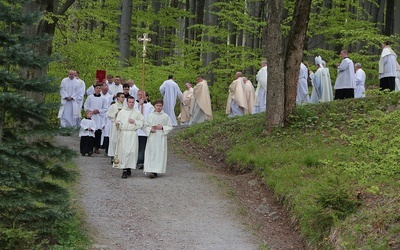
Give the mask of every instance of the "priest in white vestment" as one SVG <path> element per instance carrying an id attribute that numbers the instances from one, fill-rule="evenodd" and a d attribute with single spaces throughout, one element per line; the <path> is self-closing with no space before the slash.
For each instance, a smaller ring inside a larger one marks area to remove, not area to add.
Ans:
<path id="1" fill-rule="evenodd" d="M 116 102 L 111 105 L 106 113 L 106 115 L 111 122 L 110 123 L 109 141 L 108 154 L 111 158 L 111 163 L 113 163 L 117 143 L 118 139 L 118 134 L 117 129 L 115 123 L 117 115 L 124 106 L 123 104 L 125 99 L 125 97 L 123 93 L 118 93 L 120 94 L 117 94 Z"/>
<path id="2" fill-rule="evenodd" d="M 298 83 L 297 90 L 296 103 L 302 105 L 310 102 L 310 99 L 308 91 L 308 80 L 307 82 L 308 76 L 308 69 L 304 63 L 302 62 L 301 61 L 300 67 Z"/>
<path id="3" fill-rule="evenodd" d="M 143 115 L 134 107 L 135 103 L 135 97 L 129 96 L 127 100 L 127 107 L 124 107 L 118 114 L 116 118 L 115 124 L 117 128 L 118 135 L 118 139 L 115 154 L 113 166 L 114 168 L 123 169 L 122 178 L 125 179 L 131 175 L 131 169 L 136 169 L 136 167 L 138 156 L 138 139 L 137 130 L 143 127 Z"/>
<path id="4" fill-rule="evenodd" d="M 132 79 L 129 79 L 127 82 L 127 83 L 129 86 L 129 95 L 133 96 L 135 98 L 136 102 L 138 98 L 137 93 L 139 90 L 139 88 L 137 87 Z"/>
<path id="5" fill-rule="evenodd" d="M 180 119 L 180 125 L 188 125 L 190 120 L 190 111 L 191 103 L 193 96 L 193 91 L 192 84 L 188 82 L 185 85 L 186 90 L 183 92 L 182 97 L 182 101 L 180 104 L 180 108 L 181 112 L 178 116 Z"/>
<path id="6" fill-rule="evenodd" d="M 167 134 L 173 129 L 170 117 L 163 111 L 163 100 L 159 99 L 154 103 L 155 111 L 149 115 L 145 120 L 144 131 L 148 136 L 147 143 L 145 151 L 144 172 L 147 176 L 148 174 L 150 178 L 155 178 L 158 174 L 162 174 L 166 172 L 167 158 Z"/>
<path id="7" fill-rule="evenodd" d="M 102 131 L 104 128 L 104 116 L 107 111 L 109 106 L 106 99 L 104 99 L 101 95 L 101 85 L 99 84 L 95 86 L 95 93 L 92 95 L 88 96 L 84 104 L 84 107 L 85 111 L 90 110 L 92 111 L 92 118 L 96 123 L 96 127 L 94 145 L 94 153 L 99 154 L 99 150 L 101 145 Z"/>
<path id="8" fill-rule="evenodd" d="M 138 98 L 136 101 L 136 105 L 135 106 L 142 115 L 143 115 L 144 119 L 146 119 L 148 115 L 154 112 L 154 108 L 152 104 L 146 100 L 144 91 L 140 90 L 136 93 Z M 141 129 L 137 130 L 138 136 L 139 146 L 138 155 L 137 168 L 139 169 L 143 169 L 145 156 L 145 150 L 147 143 L 147 134 Z"/>
<path id="9" fill-rule="evenodd" d="M 172 123 L 173 126 L 177 126 L 177 122 L 176 115 L 174 109 L 176 104 L 176 100 L 179 99 L 182 103 L 182 93 L 178 85 L 174 80 L 173 75 L 169 75 L 168 80 L 164 81 L 162 85 L 160 87 L 160 92 L 163 97 L 164 105 L 163 104 L 163 109 L 166 114 L 170 116 Z"/>
<path id="10" fill-rule="evenodd" d="M 109 138 L 111 123 L 111 122 L 107 115 L 105 114 L 103 117 L 104 123 L 103 121 L 104 126 L 102 130 L 101 141 L 101 149 L 103 149 L 105 150 L 104 155 L 108 157 Z M 108 85 L 105 83 L 103 83 L 101 87 L 101 96 L 106 100 L 107 106 L 107 111 L 113 100 L 112 101 L 112 96 L 109 92 L 108 94 L 109 89 Z"/>
<path id="11" fill-rule="evenodd" d="M 113 84 L 109 86 L 109 89 L 112 95 L 113 95 L 113 99 L 115 99 L 117 94 L 117 93 L 122 92 L 123 92 L 123 85 L 121 83 L 121 78 L 118 76 L 117 75 L 114 79 L 114 80 Z"/>
<path id="12" fill-rule="evenodd" d="M 317 66 L 317 70 L 314 74 L 311 70 L 310 73 L 310 77 L 312 81 L 312 85 L 313 87 L 311 95 L 311 103 L 327 102 L 332 101 L 333 101 L 333 93 L 330 75 L 329 71 L 324 65 L 321 57 L 317 56 L 315 59 L 315 65 Z"/>
<path id="13" fill-rule="evenodd" d="M 390 46 L 390 42 L 386 41 L 388 42 L 383 43 L 382 46 L 382 51 L 379 63 L 379 70 L 380 88 L 381 90 L 388 89 L 391 91 L 395 90 L 396 81 L 395 80 L 397 73 L 396 71 L 397 57 L 396 53 L 392 50 Z"/>
<path id="14" fill-rule="evenodd" d="M 232 117 L 244 115 L 248 110 L 246 96 L 244 90 L 244 84 L 241 72 L 236 72 L 235 76 L 235 80 L 230 84 L 229 89 L 229 93 L 227 101 L 226 110 L 226 114 L 228 114 L 228 117 Z"/>
<path id="15" fill-rule="evenodd" d="M 81 92 L 80 97 L 78 102 L 78 106 L 80 107 L 81 110 L 83 108 L 84 96 L 86 88 L 85 82 L 81 79 L 79 77 L 79 72 L 77 71 L 75 71 L 75 76 L 79 83 L 80 89 L 81 87 Z"/>
<path id="16" fill-rule="evenodd" d="M 245 114 L 253 114 L 253 110 L 255 101 L 255 91 L 254 87 L 252 83 L 247 77 L 243 77 L 244 87 L 247 102 L 248 112 Z"/>
<path id="17" fill-rule="evenodd" d="M 189 123 L 189 125 L 203 122 L 207 120 L 212 120 L 213 116 L 212 115 L 212 111 L 210 95 L 208 84 L 206 80 L 201 76 L 197 76 L 197 83 L 193 89 L 193 97 L 191 101 L 190 108 L 191 117 Z"/>
<path id="18" fill-rule="evenodd" d="M 362 68 L 362 67 L 361 63 L 356 63 L 354 64 L 355 72 L 355 83 L 354 98 L 361 98 L 365 97 L 365 87 L 366 75 Z"/>
<path id="19" fill-rule="evenodd" d="M 81 109 L 78 102 L 79 102 L 81 95 L 81 89 L 78 81 L 75 77 L 75 70 L 70 70 L 67 78 L 64 78 L 61 82 L 60 89 L 61 101 L 61 105 L 59 110 L 58 117 L 60 120 L 60 127 L 80 127 L 80 113 Z"/>
<path id="20" fill-rule="evenodd" d="M 255 102 L 253 110 L 254 115 L 256 113 L 265 112 L 266 110 L 266 106 L 267 86 L 267 62 L 263 60 L 261 64 L 261 68 L 258 72 L 256 76 L 257 85 L 255 93 Z"/>

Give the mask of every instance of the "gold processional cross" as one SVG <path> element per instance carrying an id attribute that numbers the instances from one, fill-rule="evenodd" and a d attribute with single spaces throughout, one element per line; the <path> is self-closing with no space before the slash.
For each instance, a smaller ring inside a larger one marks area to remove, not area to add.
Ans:
<path id="1" fill-rule="evenodd" d="M 143 51 L 142 58 L 143 56 L 142 67 L 142 89 L 143 93 L 145 91 L 144 87 L 145 71 L 145 64 L 146 50 L 146 46 L 147 42 L 151 42 L 151 38 L 148 38 L 146 32 L 145 34 L 144 32 L 143 37 L 138 38 L 139 43 L 140 42 L 143 42 Z"/>

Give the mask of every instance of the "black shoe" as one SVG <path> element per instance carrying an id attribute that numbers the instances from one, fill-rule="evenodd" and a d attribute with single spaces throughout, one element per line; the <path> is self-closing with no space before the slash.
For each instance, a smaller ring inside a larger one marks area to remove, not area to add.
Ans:
<path id="1" fill-rule="evenodd" d="M 121 178 L 126 179 L 127 179 L 128 175 L 128 173 L 125 169 L 122 174 Z"/>
<path id="2" fill-rule="evenodd" d="M 92 151 L 88 153 L 88 156 L 90 156 L 94 153 Z"/>
<path id="3" fill-rule="evenodd" d="M 85 156 L 85 153 L 80 154 L 83 156 Z"/>
<path id="4" fill-rule="evenodd" d="M 128 177 L 131 176 L 132 172 L 131 174 L 131 169 L 130 168 L 126 170 L 127 172 Z"/>
<path id="5" fill-rule="evenodd" d="M 155 177 L 158 177 L 158 174 L 157 173 L 153 173 Z"/>
<path id="6" fill-rule="evenodd" d="M 114 162 L 114 157 L 111 157 L 111 164 L 115 163 Z"/>
<path id="7" fill-rule="evenodd" d="M 144 168 L 144 164 L 137 164 L 137 169 L 143 169 Z"/>
<path id="8" fill-rule="evenodd" d="M 149 176 L 150 179 L 152 179 L 156 178 L 156 174 L 154 173 L 150 173 Z"/>

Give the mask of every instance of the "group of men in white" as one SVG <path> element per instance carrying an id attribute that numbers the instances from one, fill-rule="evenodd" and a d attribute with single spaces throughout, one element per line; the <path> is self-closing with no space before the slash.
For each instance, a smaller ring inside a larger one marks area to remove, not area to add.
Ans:
<path id="1" fill-rule="evenodd" d="M 315 64 L 318 70 L 314 73 L 303 65 L 300 74 L 299 81 L 298 86 L 307 85 L 304 76 L 308 70 L 312 84 L 312 91 L 310 101 L 311 103 L 326 102 L 334 100 L 352 98 L 361 98 L 365 97 L 365 87 L 366 75 L 362 67 L 361 63 L 354 63 L 348 56 L 348 51 L 342 50 L 340 54 L 342 59 L 341 63 L 336 65 L 338 74 L 334 86 L 334 97 L 332 88 L 330 74 L 325 62 L 318 55 L 315 59 Z M 379 63 L 379 70 L 380 90 L 400 91 L 400 66 L 397 60 L 397 55 L 390 47 L 389 41 L 382 44 L 382 51 Z M 305 92 L 298 91 L 298 98 L 300 93 L 305 95 L 306 99 L 297 99 L 298 103 L 307 103 L 307 93 Z"/>
<path id="2" fill-rule="evenodd" d="M 99 148 L 105 149 L 105 155 L 110 156 L 113 167 L 123 169 L 122 177 L 126 178 L 131 175 L 131 169 L 140 168 L 152 178 L 156 177 L 158 173 L 165 173 L 167 154 L 167 143 L 166 136 L 179 121 L 181 125 L 190 125 L 213 119 L 210 94 L 207 81 L 201 76 L 196 77 L 197 82 L 193 88 L 190 82 L 185 84 L 186 90 L 182 93 L 172 74 L 162 84 L 159 89 L 163 99 L 156 102 L 154 107 L 145 92 L 137 87 L 131 79 L 124 83 L 121 78 L 110 75 L 101 83 L 97 82 L 86 90 L 86 86 L 83 80 L 79 78 L 79 72 L 70 69 L 68 76 L 62 80 L 60 89 L 61 103 L 58 115 L 61 127 L 80 127 L 81 147 L 81 155 L 99 154 Z M 301 62 L 298 81 L 296 102 L 300 105 L 311 103 L 327 102 L 339 99 L 356 98 L 365 97 L 365 85 L 366 75 L 360 63 L 355 63 L 349 58 L 347 50 L 342 50 L 340 54 L 342 61 L 337 66 L 337 78 L 332 90 L 330 73 L 324 60 L 319 56 L 315 57 L 316 72 L 311 71 L 305 64 Z M 240 72 L 236 72 L 235 79 L 229 86 L 229 92 L 226 107 L 226 114 L 230 117 L 266 112 L 267 88 L 267 62 L 262 60 L 261 67 L 256 76 L 257 85 L 256 90 L 251 81 Z M 397 56 L 390 46 L 389 42 L 384 42 L 382 46 L 382 51 L 379 63 L 380 90 L 400 91 L 400 66 L 397 60 Z M 176 100 L 179 100 L 181 113 L 177 117 L 175 113 Z M 82 120 L 81 115 L 82 107 L 86 113 L 86 117 Z M 310 97 L 308 79 L 311 80 L 312 89 Z M 87 97 L 84 102 L 85 93 Z"/>
<path id="3" fill-rule="evenodd" d="M 127 84 L 121 84 L 120 77 L 107 76 L 107 81 L 99 82 L 85 90 L 86 86 L 76 71 L 70 70 L 68 76 L 61 81 L 61 104 L 59 115 L 61 127 L 79 127 L 80 149 L 82 156 L 95 154 L 99 154 L 100 147 L 105 150 L 105 155 L 111 157 L 111 162 L 114 168 L 123 169 L 122 178 L 126 179 L 132 174 L 131 169 L 144 169 L 144 173 L 152 179 L 166 172 L 167 154 L 167 135 L 173 128 L 170 117 L 163 110 L 163 99 L 155 101 L 154 106 L 148 99 L 148 95 L 143 91 L 138 89 L 130 79 Z M 85 118 L 81 118 L 82 107 L 85 111 Z M 88 97 L 83 101 L 85 92 Z"/>
<path id="4" fill-rule="evenodd" d="M 329 70 L 326 66 L 326 62 L 319 56 L 315 57 L 316 72 L 311 71 L 302 61 L 300 68 L 297 89 L 296 103 L 300 105 L 311 103 L 327 102 L 340 99 L 355 98 L 361 98 L 365 97 L 365 87 L 366 75 L 362 67 L 361 63 L 354 63 L 348 56 L 348 51 L 342 50 L 340 54 L 342 59 L 341 63 L 336 65 L 338 74 L 333 89 L 332 87 L 331 78 Z M 226 109 L 226 113 L 230 117 L 238 116 L 248 114 L 254 114 L 266 111 L 267 77 L 267 62 L 262 60 L 261 67 L 256 76 L 256 79 L 258 83 L 255 91 L 251 82 L 245 77 L 243 77 L 241 72 L 236 72 L 235 79 L 229 87 L 229 94 Z M 380 90 L 400 91 L 400 66 L 397 60 L 397 55 L 390 47 L 390 43 L 386 42 L 382 44 L 382 51 L 379 63 Z M 309 78 L 312 86 L 311 96 L 309 95 Z"/>
<path id="5" fill-rule="evenodd" d="M 61 97 L 61 104 L 58 116 L 60 120 L 61 127 L 80 127 L 79 135 L 81 139 L 80 150 L 82 156 L 95 154 L 99 154 L 100 149 L 105 149 L 105 155 L 110 157 L 114 168 L 123 169 L 122 178 L 126 178 L 132 175 L 131 169 L 144 169 L 145 174 L 152 178 L 166 172 L 167 152 L 167 135 L 174 127 L 178 125 L 174 109 L 177 100 L 181 100 L 182 112 L 179 117 L 182 125 L 189 125 L 212 119 L 211 102 L 208 85 L 202 76 L 197 77 L 197 83 L 193 89 L 189 83 L 187 90 L 183 94 L 171 74 L 158 90 L 164 98 L 152 104 L 148 98 L 148 94 L 138 88 L 131 79 L 122 84 L 121 78 L 110 75 L 101 83 L 97 81 L 86 90 L 85 82 L 80 79 L 78 71 L 70 70 L 68 76 L 61 81 L 60 93 Z M 81 118 L 82 107 L 85 111 L 85 118 Z M 87 97 L 84 102 L 85 93 Z"/>

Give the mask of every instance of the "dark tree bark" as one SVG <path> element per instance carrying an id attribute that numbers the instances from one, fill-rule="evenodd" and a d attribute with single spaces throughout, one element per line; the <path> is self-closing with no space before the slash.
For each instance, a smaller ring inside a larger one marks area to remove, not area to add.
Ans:
<path id="1" fill-rule="evenodd" d="M 266 122 L 266 128 L 265 132 L 268 133 L 274 128 L 284 126 L 287 121 L 289 116 L 294 110 L 296 105 L 297 83 L 307 27 L 308 26 L 309 16 L 311 5 L 311 0 L 296 0 L 291 29 L 287 41 L 287 45 L 283 45 L 283 39 L 280 27 L 283 15 L 283 11 L 282 1 L 276 0 L 268 0 L 267 43 L 267 50 L 268 60 L 273 63 L 268 63 L 268 82 L 267 99 Z"/>
<path id="2" fill-rule="evenodd" d="M 294 110 L 296 106 L 296 101 L 298 78 L 300 68 L 300 64 L 302 60 L 303 55 L 304 43 L 306 39 L 306 33 L 309 20 L 309 16 L 311 7 L 312 0 L 297 0 L 294 12 L 293 17 L 291 28 L 289 35 L 286 49 L 285 70 L 285 112 L 284 116 L 285 118 L 285 123 L 289 121 L 289 116 Z"/>
<path id="3" fill-rule="evenodd" d="M 204 25 L 207 26 L 218 26 L 218 16 L 211 12 L 216 12 L 217 10 L 214 4 L 217 0 L 205 0 L 205 4 Z M 208 65 L 217 58 L 217 56 L 215 52 L 211 51 L 204 51 L 203 54 L 203 64 L 204 66 Z M 216 43 L 219 42 L 215 40 L 215 38 L 206 34 L 204 38 L 206 42 Z M 215 77 L 213 72 L 208 73 L 205 78 L 209 79 L 209 83 L 211 83 L 211 84 L 215 81 Z"/>
<path id="4" fill-rule="evenodd" d="M 274 127 L 282 127 L 284 123 L 284 62 L 283 37 L 280 29 L 282 17 L 283 5 L 283 1 L 279 0 L 268 0 L 268 15 L 266 31 L 267 35 L 266 36 L 266 50 L 268 57 L 268 80 L 266 120 L 266 125 L 265 132 L 269 133 Z"/>
<path id="5" fill-rule="evenodd" d="M 129 66 L 130 50 L 131 27 L 132 25 L 132 0 L 125 0 L 122 2 L 121 9 L 121 19 L 120 26 L 119 41 L 120 63 L 121 67 L 125 67 Z"/>
<path id="6" fill-rule="evenodd" d="M 39 0 L 37 1 L 30 1 L 23 5 L 23 11 L 26 13 L 32 13 L 32 11 L 38 11 L 42 12 L 45 11 L 49 13 L 53 13 L 53 20 L 52 24 L 45 20 L 41 20 L 37 25 L 33 24 L 29 26 L 24 27 L 25 33 L 28 37 L 38 36 L 42 36 L 46 35 L 53 36 L 55 32 L 55 28 L 58 21 L 56 17 L 58 15 L 64 15 L 68 9 L 76 0 L 67 0 L 61 7 L 58 0 Z M 44 67 L 40 69 L 19 68 L 19 73 L 20 77 L 24 79 L 40 78 L 47 75 L 48 67 Z M 52 52 L 52 39 L 49 39 L 41 43 L 32 48 L 38 55 L 51 56 Z M 38 93 L 28 92 L 24 94 L 34 100 L 38 102 L 44 102 L 44 94 Z"/>
<path id="7" fill-rule="evenodd" d="M 389 36 L 390 36 L 393 34 L 394 26 L 394 19 L 395 5 L 395 1 L 393 0 L 387 0 L 386 3 L 386 7 L 385 24 L 384 35 Z"/>
<path id="8" fill-rule="evenodd" d="M 395 0 L 395 5 L 394 22 L 393 33 L 395 33 L 400 34 L 400 0 Z"/>

